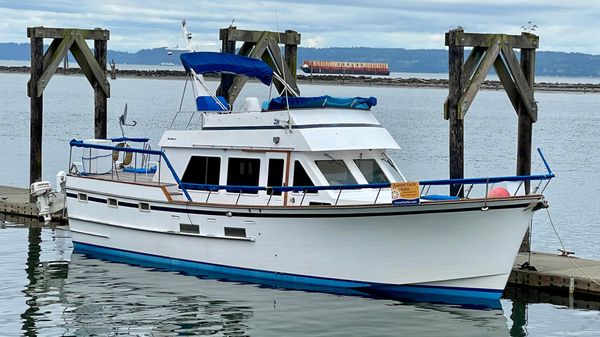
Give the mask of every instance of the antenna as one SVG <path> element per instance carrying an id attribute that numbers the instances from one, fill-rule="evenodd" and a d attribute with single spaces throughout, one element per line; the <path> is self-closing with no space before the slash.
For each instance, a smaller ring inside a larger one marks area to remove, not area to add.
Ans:
<path id="1" fill-rule="evenodd" d="M 289 92 L 287 84 L 286 73 L 284 69 L 280 69 L 284 82 L 284 86 L 283 93 L 285 94 L 288 117 L 287 127 L 291 130 L 291 114 L 289 110 Z M 275 12 L 277 31 L 278 40 L 277 49 L 281 43 L 281 37 L 279 27 L 278 17 L 278 13 L 276 10 Z M 282 68 L 285 68 L 284 57 L 283 59 L 283 55 L 280 51 L 280 55 Z"/>
<path id="2" fill-rule="evenodd" d="M 137 122 L 135 121 L 132 122 L 132 124 L 127 124 L 126 122 L 127 116 L 128 106 L 127 102 L 126 102 L 123 113 L 119 118 L 119 125 L 122 133 L 122 137 L 125 138 L 125 134 L 124 131 L 123 126 L 132 126 L 132 127 L 137 125 Z"/>

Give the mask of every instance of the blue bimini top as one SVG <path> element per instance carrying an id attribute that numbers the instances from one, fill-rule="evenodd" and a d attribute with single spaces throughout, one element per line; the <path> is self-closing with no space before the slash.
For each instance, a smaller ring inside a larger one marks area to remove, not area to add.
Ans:
<path id="1" fill-rule="evenodd" d="M 184 53 L 180 55 L 181 62 L 188 73 L 192 68 L 197 74 L 214 73 L 226 73 L 238 75 L 242 75 L 256 78 L 266 85 L 270 85 L 272 81 L 273 71 L 266 63 L 261 60 L 227 53 L 207 52 L 193 52 L 189 53 Z"/>
<path id="2" fill-rule="evenodd" d="M 370 110 L 371 107 L 377 105 L 377 99 L 374 97 L 363 98 L 365 97 L 351 97 L 349 98 L 326 96 L 310 97 L 288 97 L 287 100 L 284 96 L 273 98 L 268 105 L 268 110 L 277 110 L 286 109 L 289 102 L 289 109 L 298 108 L 321 108 L 326 107 L 345 108 L 365 110 Z"/>

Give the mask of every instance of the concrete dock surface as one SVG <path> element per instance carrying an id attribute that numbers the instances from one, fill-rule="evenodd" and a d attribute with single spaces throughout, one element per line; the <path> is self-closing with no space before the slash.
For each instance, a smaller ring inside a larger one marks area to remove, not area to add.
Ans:
<path id="1" fill-rule="evenodd" d="M 0 213 L 3 213 L 13 215 L 18 215 L 32 217 L 37 217 L 38 213 L 37 206 L 33 203 L 29 203 L 29 189 L 4 186 L 0 186 Z"/>
<path id="2" fill-rule="evenodd" d="M 574 257 L 570 257 L 547 253 L 532 252 L 530 264 L 535 270 L 524 269 L 520 267 L 525 263 L 529 261 L 529 253 L 519 253 L 517 257 L 511 274 L 508 283 L 516 285 L 546 289 L 559 292 L 565 296 L 569 296 L 570 292 L 576 294 L 582 294 L 600 296 L 600 261 L 591 260 Z"/>

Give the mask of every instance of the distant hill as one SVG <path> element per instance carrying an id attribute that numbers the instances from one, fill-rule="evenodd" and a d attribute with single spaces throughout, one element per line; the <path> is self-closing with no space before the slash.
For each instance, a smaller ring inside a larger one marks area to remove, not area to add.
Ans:
<path id="1" fill-rule="evenodd" d="M 302 48 L 298 49 L 298 67 L 305 60 L 318 60 L 368 62 L 375 62 L 388 63 L 391 71 L 396 72 L 445 73 L 448 66 L 447 51 L 443 49 L 415 49 L 393 48 L 368 48 L 364 47 L 344 48 L 335 47 L 329 48 Z M 551 76 L 600 76 L 600 55 L 594 55 L 579 53 L 551 52 L 542 51 L 537 53 L 536 66 L 536 74 Z M 169 56 L 164 48 L 154 48 L 152 49 L 144 49 L 134 53 L 109 50 L 108 55 L 109 62 L 114 59 L 117 64 L 134 64 L 157 65 L 164 62 L 180 63 L 177 52 Z M 29 43 L 0 43 L 0 59 L 11 60 L 29 60 Z"/>

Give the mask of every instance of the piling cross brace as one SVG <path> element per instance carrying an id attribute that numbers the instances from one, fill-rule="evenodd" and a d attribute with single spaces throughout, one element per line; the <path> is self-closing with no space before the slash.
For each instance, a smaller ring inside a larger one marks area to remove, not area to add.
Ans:
<path id="1" fill-rule="evenodd" d="M 284 32 L 258 31 L 240 30 L 233 26 L 220 30 L 220 38 L 222 42 L 222 52 L 235 54 L 236 50 L 236 42 L 243 42 L 238 54 L 244 56 L 261 59 L 267 63 L 287 84 L 294 92 L 300 93 L 296 82 L 297 48 L 301 40 L 301 35 L 294 31 L 288 30 Z M 225 74 L 221 75 L 221 82 L 216 95 L 225 97 L 230 106 L 234 102 L 246 81 L 245 77 Z M 275 81 L 275 86 L 280 94 L 284 94 L 285 86 Z M 279 44 L 284 44 L 284 56 L 281 55 Z"/>
<path id="2" fill-rule="evenodd" d="M 92 30 L 68 28 L 28 27 L 27 34 L 30 39 L 31 53 L 31 77 L 28 83 L 27 92 L 30 99 L 30 184 L 40 179 L 42 175 L 42 136 L 43 114 L 43 92 L 62 60 L 66 58 L 69 50 L 75 59 L 86 77 L 95 90 L 95 138 L 106 138 L 107 134 L 106 128 L 107 122 L 107 105 L 106 100 L 110 95 L 110 87 L 106 75 L 107 40 L 109 39 L 109 31 L 98 28 Z M 53 39 L 45 54 L 43 48 L 43 38 L 49 38 Z M 85 40 L 94 40 L 94 55 L 87 45 Z"/>

